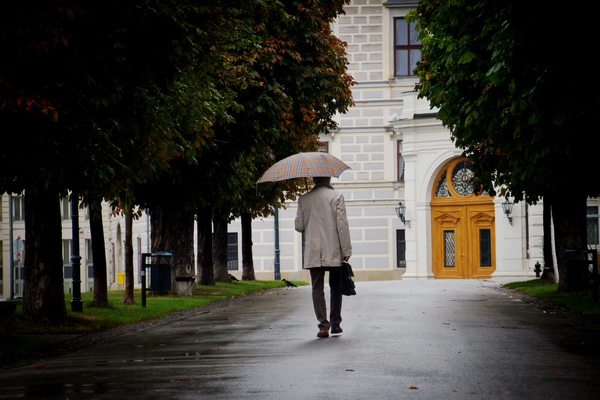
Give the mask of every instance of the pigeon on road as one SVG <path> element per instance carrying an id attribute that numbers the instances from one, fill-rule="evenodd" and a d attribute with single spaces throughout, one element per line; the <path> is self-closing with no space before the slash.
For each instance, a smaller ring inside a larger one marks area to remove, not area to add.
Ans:
<path id="1" fill-rule="evenodd" d="M 284 281 L 287 287 L 297 287 L 296 285 L 289 281 L 285 279 L 282 279 L 282 281 Z"/>

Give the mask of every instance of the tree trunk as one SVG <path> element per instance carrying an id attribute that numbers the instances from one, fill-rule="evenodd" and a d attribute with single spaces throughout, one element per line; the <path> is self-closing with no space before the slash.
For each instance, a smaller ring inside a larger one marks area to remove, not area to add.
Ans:
<path id="1" fill-rule="evenodd" d="M 216 218 L 213 220 L 214 230 L 213 253 L 214 272 L 215 282 L 230 282 L 227 267 L 227 221 L 223 218 Z"/>
<path id="2" fill-rule="evenodd" d="M 125 264 L 125 292 L 122 304 L 132 305 L 135 304 L 134 291 L 134 276 L 133 253 L 133 234 L 132 230 L 133 224 L 133 211 L 131 206 L 127 205 L 125 212 Z"/>
<path id="3" fill-rule="evenodd" d="M 212 239 L 212 224 L 211 211 L 208 209 L 199 209 L 197 217 L 198 247 L 198 263 L 200 267 L 200 277 L 199 281 L 201 285 L 215 285 L 213 266 Z"/>
<path id="4" fill-rule="evenodd" d="M 242 213 L 241 216 L 242 242 L 242 266 L 243 264 L 242 280 L 256 280 L 255 276 L 253 260 L 252 245 L 252 218 L 250 213 Z"/>
<path id="5" fill-rule="evenodd" d="M 24 276 L 23 315 L 30 319 L 39 321 L 46 320 L 54 324 L 59 323 L 66 320 L 67 314 L 64 295 L 61 225 L 61 218 L 58 198 L 39 185 L 35 190 L 27 190 L 25 197 L 25 223 L 26 235 L 24 261 Z"/>
<path id="6" fill-rule="evenodd" d="M 93 277 L 94 281 L 93 300 L 93 304 L 97 306 L 104 306 L 108 305 L 107 290 L 107 271 L 105 245 L 102 215 L 102 206 L 101 201 L 90 205 L 90 226 L 92 241 L 93 265 Z"/>
<path id="7" fill-rule="evenodd" d="M 570 191 L 566 190 L 564 195 L 553 196 L 551 200 L 552 213 L 555 230 L 555 236 L 557 263 L 559 274 L 559 278 L 558 291 L 566 291 L 578 288 L 574 286 L 568 277 L 574 271 L 567 271 L 567 260 L 584 259 L 583 255 L 568 254 L 564 251 L 568 249 L 587 249 L 586 209 L 587 205 L 587 195 L 573 190 Z"/>
<path id="8" fill-rule="evenodd" d="M 175 277 L 180 276 L 192 276 L 194 273 L 194 244 L 193 240 L 194 228 L 194 213 L 174 204 L 168 204 L 155 204 L 150 207 L 151 225 L 152 252 L 161 252 L 165 251 L 172 254 L 171 265 L 171 290 L 175 292 L 176 288 Z"/>
<path id="9" fill-rule="evenodd" d="M 550 280 L 555 283 L 559 281 L 558 280 L 554 272 L 553 252 L 552 237 L 552 219 L 550 197 L 544 197 L 543 202 L 543 245 L 544 267 L 541 278 Z"/>

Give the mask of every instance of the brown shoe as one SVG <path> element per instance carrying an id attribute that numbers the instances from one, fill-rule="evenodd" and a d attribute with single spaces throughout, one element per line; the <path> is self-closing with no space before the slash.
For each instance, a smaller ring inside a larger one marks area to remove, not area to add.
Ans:
<path id="1" fill-rule="evenodd" d="M 327 330 L 320 330 L 317 335 L 317 337 L 321 338 L 325 338 L 329 337 L 329 331 Z"/>
<path id="2" fill-rule="evenodd" d="M 337 328 L 332 328 L 331 331 L 332 334 L 339 334 L 343 333 L 343 331 L 341 327 L 335 327 Z"/>

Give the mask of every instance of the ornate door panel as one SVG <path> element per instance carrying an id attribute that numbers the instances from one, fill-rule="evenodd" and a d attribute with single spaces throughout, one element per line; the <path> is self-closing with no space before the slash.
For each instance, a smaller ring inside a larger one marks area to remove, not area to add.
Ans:
<path id="1" fill-rule="evenodd" d="M 468 267 L 465 263 L 465 252 L 467 244 L 466 239 L 464 211 L 461 207 L 441 207 L 437 208 L 432 208 L 433 224 L 432 236 L 433 240 L 433 272 L 436 278 L 463 278 L 465 271 Z"/>
<path id="2" fill-rule="evenodd" d="M 495 240 L 494 217 L 494 207 L 480 206 L 472 206 L 468 207 L 470 237 L 469 244 L 469 274 L 468 278 L 482 279 L 491 277 L 491 273 L 495 270 Z"/>
<path id="3" fill-rule="evenodd" d="M 472 174 L 471 167 L 465 159 L 457 159 L 447 164 L 437 178 L 433 193 L 431 205 L 432 219 L 432 248 L 433 272 L 436 278 L 472 278 L 476 279 L 489 278 L 495 270 L 495 247 L 494 208 L 492 198 L 484 194 L 476 195 L 471 183 Z"/>

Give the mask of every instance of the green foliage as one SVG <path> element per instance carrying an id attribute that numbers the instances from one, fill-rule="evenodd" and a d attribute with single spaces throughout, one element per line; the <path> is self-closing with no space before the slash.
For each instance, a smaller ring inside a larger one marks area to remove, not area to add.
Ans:
<path id="1" fill-rule="evenodd" d="M 0 118 L 9 131 L 20 134 L 7 135 L 0 157 L 0 191 L 20 192 L 43 184 L 60 195 L 72 189 L 91 202 L 101 197 L 133 203 L 137 185 L 154 182 L 160 177 L 177 177 L 186 165 L 197 165 L 205 179 L 230 206 L 243 204 L 254 180 L 273 161 L 296 152 L 315 149 L 317 135 L 335 127 L 334 114 L 349 109 L 351 77 L 347 75 L 344 45 L 331 34 L 329 24 L 343 9 L 344 0 L 309 2 L 280 2 L 275 0 L 225 1 L 215 3 L 145 0 L 124 3 L 114 1 L 58 6 L 53 3 L 32 7 L 18 3 L 7 3 L 0 7 L 0 50 L 5 55 L 0 80 Z M 212 203 L 216 197 L 211 190 L 202 197 Z"/>
<path id="2" fill-rule="evenodd" d="M 577 39 L 561 33 L 560 24 L 542 1 L 526 2 L 509 0 L 468 2 L 459 0 L 449 1 L 424 0 L 408 19 L 417 21 L 423 46 L 423 57 L 416 70 L 420 80 L 417 90 L 439 109 L 438 118 L 451 130 L 454 143 L 473 161 L 476 178 L 490 193 L 501 186 L 501 194 L 514 196 L 517 201 L 527 196 L 527 201 L 534 202 L 546 192 L 574 190 L 594 196 L 600 193 L 600 185 L 585 178 L 585 173 L 573 174 L 573 170 L 587 171 L 592 170 L 595 150 L 589 143 L 595 129 L 592 114 L 600 102 L 599 84 L 580 75 L 574 76 L 575 84 L 567 84 L 564 77 L 571 76 L 578 63 L 577 54 L 585 54 L 589 43 L 585 40 L 594 24 L 590 16 L 582 16 L 586 22 L 578 21 Z"/>
<path id="3" fill-rule="evenodd" d="M 195 159 L 181 158 L 170 162 L 168 171 L 157 181 L 140 189 L 138 193 L 143 203 L 157 201 L 155 194 L 160 191 L 167 193 L 177 192 L 182 203 L 189 208 L 202 207 L 212 208 L 214 216 L 231 219 L 249 210 L 254 216 L 269 214 L 274 203 L 295 198 L 299 191 L 299 182 L 288 182 L 275 185 L 263 185 L 257 189 L 255 183 L 266 169 L 280 159 L 298 152 L 316 150 L 318 135 L 336 126 L 333 116 L 337 113 L 346 111 L 352 102 L 350 88 L 354 80 L 346 73 L 347 61 L 343 43 L 331 33 L 330 24 L 337 15 L 343 11 L 344 0 L 311 2 L 281 2 L 273 0 L 239 2 L 226 12 L 235 13 L 229 17 L 212 15 L 213 31 L 231 32 L 232 19 L 236 29 L 236 35 L 210 48 L 213 54 L 222 54 L 227 64 L 216 69 L 204 68 L 205 73 L 218 94 L 227 93 L 228 107 L 211 120 L 211 135 L 202 139 L 200 147 L 184 149 Z"/>
<path id="4" fill-rule="evenodd" d="M 509 283 L 502 286 L 509 289 L 517 289 L 537 287 L 549 287 L 553 286 L 553 283 L 546 279 L 534 279 L 532 280 L 524 281 L 520 281 Z"/>
<path id="5" fill-rule="evenodd" d="M 591 288 L 574 291 L 558 291 L 558 285 L 547 280 L 535 279 L 535 280 L 520 282 L 515 282 L 504 285 L 504 287 L 546 301 L 555 306 L 565 310 L 594 317 L 600 317 L 600 303 L 594 303 Z"/>

